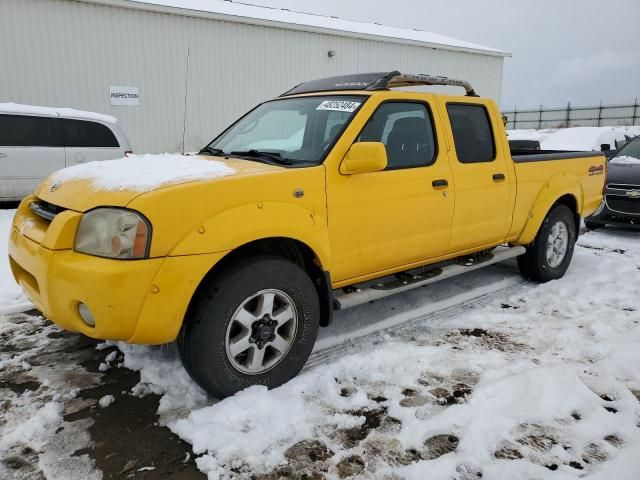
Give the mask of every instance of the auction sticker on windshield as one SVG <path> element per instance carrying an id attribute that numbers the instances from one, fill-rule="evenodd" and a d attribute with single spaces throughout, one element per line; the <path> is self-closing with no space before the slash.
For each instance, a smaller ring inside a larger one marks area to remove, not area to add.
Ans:
<path id="1" fill-rule="evenodd" d="M 317 110 L 324 110 L 346 112 L 354 112 L 361 104 L 361 102 L 340 100 L 327 100 L 320 103 L 316 109 Z"/>

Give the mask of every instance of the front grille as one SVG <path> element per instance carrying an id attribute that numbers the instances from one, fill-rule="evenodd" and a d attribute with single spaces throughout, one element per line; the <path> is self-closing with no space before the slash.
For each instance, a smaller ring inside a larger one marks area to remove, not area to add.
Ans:
<path id="1" fill-rule="evenodd" d="M 55 217 L 57 215 L 66 209 L 41 200 L 33 201 L 29 205 L 30 210 L 37 215 L 51 222 Z"/>
<path id="2" fill-rule="evenodd" d="M 624 195 L 616 195 L 608 194 L 605 198 L 608 208 L 613 211 L 625 214 L 636 215 L 640 215 L 640 198 L 631 198 Z"/>
<path id="3" fill-rule="evenodd" d="M 630 190 L 640 190 L 640 185 L 619 184 L 607 184 L 607 189 L 616 190 L 621 190 L 625 191 Z"/>

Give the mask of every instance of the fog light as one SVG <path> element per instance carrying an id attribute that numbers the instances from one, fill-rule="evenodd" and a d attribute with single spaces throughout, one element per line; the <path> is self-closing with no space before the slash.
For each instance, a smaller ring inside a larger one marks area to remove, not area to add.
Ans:
<path id="1" fill-rule="evenodd" d="M 95 325 L 95 320 L 92 313 L 91 312 L 87 306 L 83 303 L 79 303 L 78 306 L 78 312 L 83 321 L 89 326 L 94 327 Z"/>

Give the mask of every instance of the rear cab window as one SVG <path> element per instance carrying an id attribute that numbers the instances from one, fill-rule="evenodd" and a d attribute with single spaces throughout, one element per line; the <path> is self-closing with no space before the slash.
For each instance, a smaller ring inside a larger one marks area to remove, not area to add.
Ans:
<path id="1" fill-rule="evenodd" d="M 467 104 L 447 103 L 447 111 L 451 126 L 458 160 L 462 163 L 481 163 L 494 161 L 496 157 L 495 143 L 491 123 L 487 109 L 483 105 L 473 104 Z"/>
<path id="2" fill-rule="evenodd" d="M 21 115 L 12 115 L 0 114 L 0 146 L 9 147 L 63 147 L 63 142 L 58 118 Z"/>
<path id="3" fill-rule="evenodd" d="M 61 119 L 63 133 L 65 146 L 69 147 L 100 148 L 117 148 L 120 146 L 113 132 L 106 126 L 97 122 L 69 119 Z"/>

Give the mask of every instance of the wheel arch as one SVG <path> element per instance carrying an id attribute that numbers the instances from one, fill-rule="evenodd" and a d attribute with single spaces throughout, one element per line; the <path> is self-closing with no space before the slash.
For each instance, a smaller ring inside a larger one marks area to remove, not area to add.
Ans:
<path id="1" fill-rule="evenodd" d="M 237 264 L 253 257 L 272 256 L 287 259 L 301 268 L 309 275 L 316 289 L 320 303 L 321 313 L 320 326 L 327 326 L 331 323 L 333 316 L 333 299 L 330 274 L 323 266 L 320 256 L 308 245 L 303 241 L 288 237 L 266 237 L 251 241 L 237 247 L 230 251 L 223 257 L 207 272 L 195 291 L 189 305 L 185 319 L 189 316 L 189 312 L 198 296 L 202 294 L 211 280 L 215 277 L 233 268 Z"/>
<path id="2" fill-rule="evenodd" d="M 571 209 L 574 217 L 576 228 L 576 235 L 579 231 L 581 214 L 583 206 L 583 193 L 579 178 L 570 177 L 563 174 L 554 177 L 544 185 L 534 202 L 529 213 L 529 217 L 520 235 L 514 244 L 523 245 L 527 245 L 532 243 L 550 210 L 557 205 L 564 205 Z"/>

